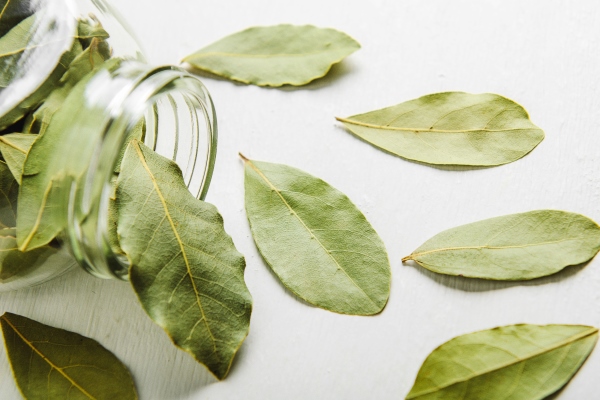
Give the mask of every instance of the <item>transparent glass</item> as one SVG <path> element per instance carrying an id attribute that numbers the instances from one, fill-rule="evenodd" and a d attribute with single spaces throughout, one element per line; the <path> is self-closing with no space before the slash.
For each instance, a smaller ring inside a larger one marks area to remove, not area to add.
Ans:
<path id="1" fill-rule="evenodd" d="M 51 93 L 44 87 L 64 84 L 70 54 L 79 42 L 92 51 L 101 44 L 111 68 L 96 68 L 77 83 L 83 88 L 83 100 L 77 104 L 56 151 L 48 155 L 48 163 L 58 160 L 74 170 L 83 165 L 80 173 L 65 177 L 54 186 L 60 191 L 44 209 L 64 222 L 63 232 L 49 245 L 35 253 L 16 253 L 11 256 L 23 258 L 27 265 L 18 273 L 0 272 L 0 292 L 35 285 L 62 274 L 77 264 L 97 277 L 128 279 L 128 261 L 112 251 L 109 241 L 109 202 L 114 190 L 114 172 L 128 139 L 143 119 L 145 128 L 142 140 L 146 145 L 177 163 L 192 194 L 202 200 L 208 189 L 216 156 L 217 130 L 215 111 L 208 91 L 196 77 L 175 66 L 152 67 L 146 63 L 138 44 L 115 11 L 105 0 L 0 0 L 0 45 L 14 26 L 25 27 L 27 43 L 18 54 L 0 57 L 1 78 L 6 82 L 0 85 L 0 134 L 19 132 L 30 127 L 45 125 L 30 116 Z M 87 27 L 101 28 L 110 36 L 102 35 L 87 38 Z M 9 204 L 0 203 L 0 216 L 14 211 Z M 67 139 L 85 135 L 85 145 Z"/>

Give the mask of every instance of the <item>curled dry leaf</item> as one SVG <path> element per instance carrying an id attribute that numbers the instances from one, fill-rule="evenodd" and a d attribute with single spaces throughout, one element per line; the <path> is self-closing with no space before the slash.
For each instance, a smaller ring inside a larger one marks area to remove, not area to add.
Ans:
<path id="1" fill-rule="evenodd" d="M 338 118 L 352 133 L 378 148 L 407 159 L 429 164 L 444 165 L 493 166 L 509 163 L 518 160 L 534 149 L 544 139 L 544 132 L 530 121 L 528 114 L 523 107 L 511 100 L 495 94 L 472 94 L 460 92 L 448 92 L 428 95 L 390 107 L 346 118 Z"/>
<path id="2" fill-rule="evenodd" d="M 432 400 L 461 399 L 466 400 L 495 400 L 499 399 L 530 400 L 541 400 L 563 387 L 576 373 L 593 349 L 598 339 L 598 329 L 590 326 L 570 325 L 535 325 L 523 324 L 506 326 L 459 336 L 447 342 L 436 349 L 428 356 L 418 373 L 415 383 L 405 399 Z"/>
<path id="3" fill-rule="evenodd" d="M 554 210 L 538 210 L 529 212 L 497 217 L 461 226 L 444 231 L 427 241 L 403 261 L 414 260 L 420 265 L 434 272 L 451 275 L 498 280 L 528 280 L 556 273 L 567 266 L 581 264 L 593 258 L 600 249 L 600 228 L 594 221 L 580 214 Z"/>

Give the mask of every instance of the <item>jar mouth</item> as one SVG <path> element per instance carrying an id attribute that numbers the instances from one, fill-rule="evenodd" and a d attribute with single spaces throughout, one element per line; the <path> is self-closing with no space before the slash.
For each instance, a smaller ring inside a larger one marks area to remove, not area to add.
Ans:
<path id="1" fill-rule="evenodd" d="M 66 233 L 73 255 L 82 267 L 97 277 L 128 279 L 129 262 L 124 255 L 116 253 L 111 246 L 109 236 L 109 204 L 114 196 L 116 173 L 122 152 L 133 132 L 143 119 L 145 123 L 145 131 L 141 139 L 147 146 L 178 164 L 182 171 L 185 183 L 192 194 L 199 199 L 205 199 L 212 176 L 216 157 L 217 135 L 216 115 L 210 95 L 202 83 L 187 71 L 174 66 L 151 68 L 144 64 L 132 61 L 124 61 L 114 72 L 96 77 L 88 84 L 90 102 L 105 102 L 106 122 L 100 129 L 100 136 L 89 163 L 88 170 L 79 183 L 72 186 L 69 199 L 68 220 Z"/>

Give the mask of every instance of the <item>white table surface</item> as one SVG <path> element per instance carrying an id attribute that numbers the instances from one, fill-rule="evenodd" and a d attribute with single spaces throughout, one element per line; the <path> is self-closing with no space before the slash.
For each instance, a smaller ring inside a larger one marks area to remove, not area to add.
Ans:
<path id="1" fill-rule="evenodd" d="M 427 239 L 444 229 L 490 217 L 545 208 L 580 212 L 600 222 L 600 1 L 455 0 L 349 1 L 129 0 L 116 4 L 144 45 L 149 59 L 155 63 L 177 63 L 180 58 L 226 35 L 250 26 L 290 23 L 339 28 L 356 38 L 364 47 L 335 68 L 329 76 L 301 89 L 267 89 L 204 78 L 217 106 L 220 132 L 218 161 L 208 200 L 216 204 L 224 216 L 226 228 L 247 260 L 246 281 L 255 301 L 250 333 L 237 356 L 229 376 L 219 383 L 187 354 L 173 347 L 165 333 L 145 316 L 127 283 L 96 279 L 79 270 L 39 287 L 0 295 L 0 311 L 9 311 L 92 337 L 114 352 L 131 369 L 142 399 L 401 399 L 407 394 L 425 357 L 440 344 L 460 334 L 512 323 L 568 323 L 600 326 L 600 257 L 583 267 L 571 267 L 557 275 L 525 283 L 498 283 L 441 276 L 399 261 Z M 243 167 L 237 155 L 238 150 L 255 159 L 289 164 L 320 177 L 348 195 L 365 214 L 387 245 L 393 276 L 391 295 L 386 309 L 376 317 L 343 316 L 305 305 L 284 289 L 258 254 L 251 237 L 243 203 Z M 527 107 L 533 121 L 546 131 L 546 139 L 529 155 L 513 164 L 487 169 L 432 168 L 388 155 L 351 136 L 333 119 L 389 106 L 433 92 L 454 91 L 501 93 Z M 592 399 L 599 395 L 600 349 L 596 349 L 558 399 Z M 19 398 L 4 353 L 0 350 L 0 399 Z"/>

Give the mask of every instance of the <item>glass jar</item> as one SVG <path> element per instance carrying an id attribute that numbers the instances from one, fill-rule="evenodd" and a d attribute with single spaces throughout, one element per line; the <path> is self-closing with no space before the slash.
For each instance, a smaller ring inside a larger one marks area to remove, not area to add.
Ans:
<path id="1" fill-rule="evenodd" d="M 62 165 L 66 172 L 54 181 L 51 192 L 36 218 L 50 216 L 61 228 L 54 241 L 35 250 L 20 252 L 15 249 L 15 230 L 12 223 L 24 209 L 13 201 L 0 201 L 0 218 L 7 217 L 9 222 L 0 221 L 6 229 L 0 230 L 0 244 L 7 250 L 5 258 L 1 257 L 0 292 L 35 285 L 57 276 L 78 264 L 96 277 L 128 279 L 128 264 L 125 258 L 112 251 L 109 235 L 109 201 L 114 192 L 115 172 L 127 142 L 135 133 L 149 147 L 177 163 L 192 194 L 201 200 L 206 195 L 216 156 L 217 131 L 215 111 L 208 91 L 196 77 L 176 66 L 152 67 L 146 63 L 139 46 L 117 14 L 105 0 L 0 0 L 0 136 L 16 133 L 36 134 L 34 148 L 43 137 L 53 150 L 40 157 L 40 173 Z M 51 140 L 61 120 L 61 134 Z M 20 197 L 25 191 L 23 183 L 19 189 Z M 25 170 L 24 182 L 30 178 Z M 16 194 L 16 186 L 9 189 Z"/>

